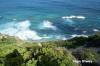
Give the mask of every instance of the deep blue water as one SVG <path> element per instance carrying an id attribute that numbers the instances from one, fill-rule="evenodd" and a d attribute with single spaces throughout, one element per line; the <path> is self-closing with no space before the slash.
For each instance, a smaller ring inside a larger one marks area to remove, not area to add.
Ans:
<path id="1" fill-rule="evenodd" d="M 63 40 L 73 37 L 83 35 L 83 36 L 93 34 L 99 31 L 100 29 L 100 0 L 0 0 L 0 33 L 6 34 L 12 36 L 16 36 L 23 40 L 40 41 L 48 41 L 60 39 Z"/>

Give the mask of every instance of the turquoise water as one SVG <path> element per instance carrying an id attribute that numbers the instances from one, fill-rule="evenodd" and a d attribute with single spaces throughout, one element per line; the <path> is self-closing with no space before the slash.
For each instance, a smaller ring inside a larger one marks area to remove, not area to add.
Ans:
<path id="1" fill-rule="evenodd" d="M 43 41 L 60 40 L 66 40 L 66 39 L 81 35 L 84 36 L 96 33 L 97 32 L 100 30 L 100 1 L 98 0 L 83 0 L 85 1 L 77 0 L 9 0 L 11 1 L 4 0 L 0 0 L 0 33 L 7 34 L 7 35 L 14 36 L 18 37 L 23 40 L 36 41 Z"/>

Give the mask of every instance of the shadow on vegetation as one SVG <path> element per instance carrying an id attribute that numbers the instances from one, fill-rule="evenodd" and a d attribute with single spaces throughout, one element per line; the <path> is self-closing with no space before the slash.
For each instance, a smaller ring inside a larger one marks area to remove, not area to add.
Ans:
<path id="1" fill-rule="evenodd" d="M 14 52 L 9 54 L 5 57 L 4 66 L 21 66 L 24 61 L 23 58 L 17 50 L 16 49 L 13 51 Z"/>

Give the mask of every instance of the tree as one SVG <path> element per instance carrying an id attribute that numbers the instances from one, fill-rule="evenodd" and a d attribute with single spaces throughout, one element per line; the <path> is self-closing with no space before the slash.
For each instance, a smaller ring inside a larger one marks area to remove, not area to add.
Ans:
<path id="1" fill-rule="evenodd" d="M 16 49 L 13 51 L 14 52 L 9 54 L 5 57 L 4 66 L 21 66 L 24 60 L 23 59 L 23 58 L 17 50 Z"/>

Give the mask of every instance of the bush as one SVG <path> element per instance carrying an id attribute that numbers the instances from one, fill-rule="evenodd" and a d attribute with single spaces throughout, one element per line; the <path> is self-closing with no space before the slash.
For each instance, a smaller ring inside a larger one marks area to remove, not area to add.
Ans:
<path id="1" fill-rule="evenodd" d="M 9 54 L 5 57 L 4 66 L 21 66 L 24 60 L 23 59 L 23 58 L 17 50 L 16 49 L 13 51 L 14 52 Z"/>
<path id="2" fill-rule="evenodd" d="M 98 61 L 98 54 L 94 51 L 90 49 L 84 49 L 86 50 L 81 50 L 75 51 L 72 53 L 76 58 L 77 59 L 82 61 L 83 60 L 87 60 L 85 61 L 91 60 L 93 63 L 91 65 L 92 66 L 94 64 L 96 64 Z M 90 66 L 90 65 L 87 65 L 89 63 L 83 63 L 81 64 L 86 64 L 85 66 Z M 95 65 L 94 65 L 94 66 L 95 66 Z"/>
<path id="3" fill-rule="evenodd" d="M 75 59 L 71 54 L 69 51 L 62 51 L 64 50 L 57 51 L 51 48 L 42 48 L 38 50 L 37 49 L 34 53 L 34 56 L 37 60 L 37 66 L 63 66 L 61 65 L 70 66 L 75 66 L 75 63 L 72 61 Z"/>

